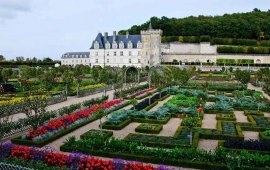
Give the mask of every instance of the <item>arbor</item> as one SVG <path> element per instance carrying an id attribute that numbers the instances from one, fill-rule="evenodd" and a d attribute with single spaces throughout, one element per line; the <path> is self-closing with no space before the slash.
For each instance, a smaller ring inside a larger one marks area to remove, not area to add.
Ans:
<path id="1" fill-rule="evenodd" d="M 79 87 L 82 81 L 83 75 L 84 66 L 82 65 L 76 65 L 74 72 L 74 76 L 76 80 L 77 86 L 77 96 L 79 96 Z"/>
<path id="2" fill-rule="evenodd" d="M 5 68 L 3 69 L 2 69 L 1 73 L 3 81 L 6 83 L 11 76 L 12 74 L 13 73 L 11 68 Z"/>

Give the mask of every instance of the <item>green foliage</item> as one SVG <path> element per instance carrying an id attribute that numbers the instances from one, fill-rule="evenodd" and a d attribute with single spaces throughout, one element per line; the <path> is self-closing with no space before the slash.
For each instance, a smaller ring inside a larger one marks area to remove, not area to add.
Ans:
<path id="1" fill-rule="evenodd" d="M 217 52 L 220 53 L 231 53 L 235 54 L 233 53 L 246 54 L 269 54 L 269 48 L 267 47 L 254 47 L 238 46 L 218 46 L 217 48 Z"/>
<path id="2" fill-rule="evenodd" d="M 243 84 L 247 84 L 249 81 L 251 77 L 250 72 L 246 70 L 241 70 L 237 69 L 235 72 L 235 78 Z"/>
<path id="3" fill-rule="evenodd" d="M 192 16 L 184 18 L 168 18 L 164 16 L 160 18 L 154 17 L 151 18 L 151 21 L 153 28 L 159 29 L 163 30 L 163 36 L 190 36 L 192 35 L 197 36 L 208 35 L 212 37 L 216 37 L 225 38 L 229 37 L 233 38 L 250 39 L 269 39 L 270 35 L 269 16 L 269 11 L 261 11 L 255 12 L 251 12 L 243 13 L 225 14 L 222 16 L 203 16 L 201 15 L 197 17 Z M 126 31 L 129 31 L 130 34 L 139 34 L 141 30 L 145 30 L 148 28 L 149 22 L 146 22 L 140 25 L 134 25 L 129 29 L 120 31 L 119 34 L 125 35 Z M 255 44 L 255 41 L 243 40 L 235 41 L 229 40 L 230 43 L 242 44 L 251 45 Z M 260 35 L 263 31 L 263 36 Z"/>
<path id="4" fill-rule="evenodd" d="M 270 136 L 270 130 L 267 130 L 262 133 L 266 136 Z"/>

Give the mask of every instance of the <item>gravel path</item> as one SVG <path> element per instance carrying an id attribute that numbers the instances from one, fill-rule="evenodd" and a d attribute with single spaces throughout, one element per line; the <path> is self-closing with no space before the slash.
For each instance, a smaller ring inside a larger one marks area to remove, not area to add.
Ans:
<path id="1" fill-rule="evenodd" d="M 216 129 L 217 122 L 216 118 L 216 114 L 204 114 L 204 116 L 202 122 L 202 128 L 215 129 Z"/>
<path id="2" fill-rule="evenodd" d="M 246 115 L 245 115 L 243 111 L 234 111 L 234 113 L 236 117 L 236 122 L 249 122 Z"/>
<path id="3" fill-rule="evenodd" d="M 255 140 L 259 140 L 259 132 L 249 131 L 243 131 L 244 136 L 244 140 L 249 140 L 250 139 Z"/>
<path id="4" fill-rule="evenodd" d="M 218 140 L 212 140 L 200 139 L 198 145 L 198 149 L 200 149 L 208 151 L 214 151 L 218 146 Z"/>
<path id="5" fill-rule="evenodd" d="M 182 119 L 176 118 L 171 118 L 167 124 L 163 125 L 163 129 L 162 130 L 158 135 L 159 136 L 173 136 L 180 125 L 182 121 Z"/>
<path id="6" fill-rule="evenodd" d="M 265 117 L 270 117 L 270 113 L 266 113 L 265 111 L 264 116 Z"/>

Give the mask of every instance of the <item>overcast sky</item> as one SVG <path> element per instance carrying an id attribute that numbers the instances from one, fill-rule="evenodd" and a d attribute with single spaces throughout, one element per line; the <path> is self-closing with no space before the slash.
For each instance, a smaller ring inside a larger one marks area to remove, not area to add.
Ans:
<path id="1" fill-rule="evenodd" d="M 252 11 L 255 7 L 262 10 L 266 10 L 270 9 L 270 0 L 0 0 L 0 54 L 4 55 L 7 59 L 14 59 L 18 56 L 43 58 L 48 57 L 55 59 L 60 59 L 61 55 L 66 52 L 88 51 L 92 41 L 99 32 L 103 33 L 108 31 L 110 35 L 114 30 L 118 31 L 122 29 L 126 29 L 135 24 L 141 24 L 148 20 L 153 16 L 159 17 L 163 16 L 180 18 L 181 17 L 203 15 L 221 15 L 225 13 L 242 12 Z"/>

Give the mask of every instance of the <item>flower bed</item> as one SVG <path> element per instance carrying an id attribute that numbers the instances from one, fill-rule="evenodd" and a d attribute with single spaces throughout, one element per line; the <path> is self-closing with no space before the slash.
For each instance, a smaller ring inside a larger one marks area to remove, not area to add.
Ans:
<path id="1" fill-rule="evenodd" d="M 21 159 L 27 161 L 33 161 L 31 160 L 40 161 L 50 167 L 53 166 L 64 168 L 83 170 L 88 169 L 106 169 L 110 170 L 112 169 L 123 170 L 127 169 L 132 170 L 138 170 L 136 169 L 145 170 L 156 170 L 160 167 L 155 168 L 151 165 L 138 162 L 134 162 L 117 159 L 115 160 L 106 160 L 82 154 L 75 153 L 71 154 L 68 154 L 43 150 L 38 148 L 16 145 L 8 143 L 0 144 L 0 150 L 2 151 L 0 155 L 0 160 L 7 157 L 17 159 Z"/>
<path id="2" fill-rule="evenodd" d="M 222 148 L 218 148 L 217 150 L 210 152 L 199 150 L 195 148 L 183 147 L 175 147 L 170 149 L 166 148 L 154 147 L 147 147 L 141 143 L 137 142 L 130 142 L 117 139 L 113 139 L 109 141 L 103 141 L 97 145 L 95 141 L 91 140 L 86 140 L 82 139 L 74 142 L 66 143 L 61 146 L 61 150 L 66 152 L 79 151 L 85 153 L 90 153 L 97 156 L 103 156 L 116 158 L 120 158 L 145 161 L 155 163 L 163 163 L 167 165 L 181 166 L 184 167 L 212 169 L 234 169 L 238 168 L 243 169 L 264 169 L 269 167 L 270 156 L 267 154 L 256 153 L 247 151 L 235 151 L 225 150 Z M 95 145 L 99 147 L 97 149 Z"/>
<path id="3" fill-rule="evenodd" d="M 135 128 L 135 132 L 144 133 L 157 134 L 163 129 L 163 125 L 159 124 L 154 124 L 144 123 Z"/>
<path id="4" fill-rule="evenodd" d="M 234 114 L 225 114 L 219 113 L 216 115 L 216 119 L 218 120 L 231 121 L 236 121 L 236 118 Z"/>
<path id="5" fill-rule="evenodd" d="M 28 134 L 12 139 L 13 143 L 29 145 L 34 146 L 43 146 L 52 141 L 72 131 L 93 121 L 97 119 L 96 117 L 91 115 L 99 110 L 99 108 L 106 108 L 106 113 L 113 111 L 113 109 L 117 109 L 128 104 L 128 102 L 120 99 L 116 100 L 114 100 L 97 105 L 95 105 L 87 109 L 68 115 L 66 115 L 57 119 L 55 119 L 41 126 L 36 130 L 31 130 Z"/>

